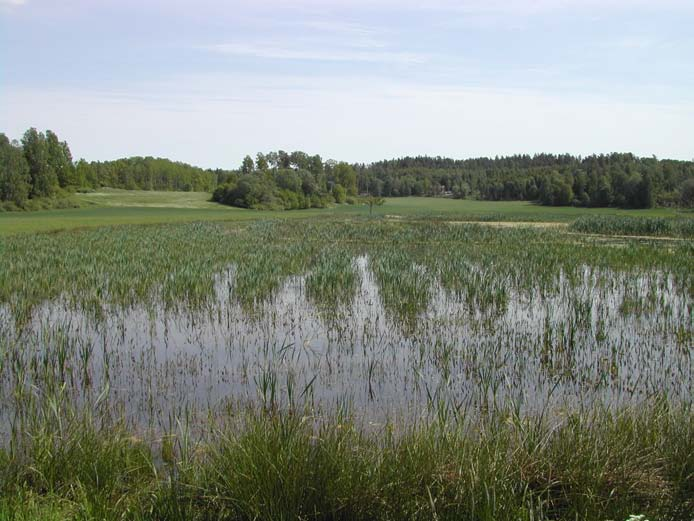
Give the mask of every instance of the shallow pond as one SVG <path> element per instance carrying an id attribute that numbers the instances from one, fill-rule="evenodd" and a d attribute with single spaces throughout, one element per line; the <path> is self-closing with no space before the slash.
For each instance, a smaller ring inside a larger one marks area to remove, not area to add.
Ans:
<path id="1" fill-rule="evenodd" d="M 269 407 L 309 407 L 313 414 L 350 411 L 366 422 L 421 418 L 436 414 L 472 416 L 482 410 L 512 404 L 524 413 L 599 403 L 614 405 L 637 402 L 661 393 L 676 401 L 691 401 L 694 391 L 691 298 L 664 274 L 632 275 L 585 267 L 579 280 L 558 276 L 553 292 L 506 290 L 501 297 L 480 303 L 472 288 L 449 289 L 425 266 L 412 267 L 422 283 L 410 306 L 401 305 L 407 298 L 393 291 L 393 281 L 379 280 L 373 259 L 363 255 L 350 259 L 356 282 L 355 291 L 340 303 L 315 300 L 306 289 L 307 274 L 290 276 L 264 300 L 250 304 L 237 296 L 235 265 L 216 277 L 214 298 L 202 309 L 194 312 L 115 308 L 97 318 L 58 299 L 35 309 L 30 325 L 17 329 L 7 307 L 0 312 L 2 393 L 4 425 L 10 425 L 25 406 L 56 390 L 81 403 L 93 404 L 106 393 L 108 406 L 137 425 L 155 428 L 183 415 L 202 416 L 249 405 Z M 486 267 L 468 266 L 481 281 Z"/>

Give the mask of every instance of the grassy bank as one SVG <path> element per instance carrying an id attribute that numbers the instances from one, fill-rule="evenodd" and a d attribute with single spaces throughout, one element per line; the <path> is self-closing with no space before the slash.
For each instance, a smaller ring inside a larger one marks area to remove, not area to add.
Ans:
<path id="1" fill-rule="evenodd" d="M 321 421 L 294 413 L 239 413 L 225 426 L 210 427 L 203 441 L 193 441 L 185 423 L 155 441 L 135 436 L 123 427 L 49 409 L 29 423 L 10 449 L 0 452 L 0 519 L 279 520 L 326 520 L 465 519 L 485 521 L 550 520 L 623 520 L 637 512 L 654 521 L 688 521 L 694 513 L 694 416 L 691 409 L 673 409 L 655 400 L 643 407 L 615 412 L 598 409 L 565 415 L 555 425 L 538 418 L 521 418 L 511 410 L 497 411 L 473 423 L 450 425 L 436 423 L 402 428 L 390 423 L 369 434 L 357 429 L 345 418 Z"/>

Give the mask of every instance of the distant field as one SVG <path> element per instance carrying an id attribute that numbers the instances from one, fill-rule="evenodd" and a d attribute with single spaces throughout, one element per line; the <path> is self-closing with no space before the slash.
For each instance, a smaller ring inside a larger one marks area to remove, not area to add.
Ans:
<path id="1" fill-rule="evenodd" d="M 178 192 L 132 191 L 107 189 L 100 192 L 74 195 L 83 208 L 29 212 L 14 212 L 0 213 L 0 234 L 53 231 L 110 225 L 229 220 L 230 221 L 275 218 L 289 219 L 320 216 L 351 217 L 366 216 L 370 213 L 367 207 L 360 205 L 339 205 L 331 208 L 294 211 L 266 211 L 248 210 L 223 206 L 209 201 L 210 194 L 198 192 Z M 415 218 L 437 216 L 453 220 L 476 220 L 569 222 L 582 215 L 625 215 L 663 217 L 674 217 L 684 214 L 670 209 L 630 210 L 608 209 L 588 209 L 568 207 L 546 207 L 527 202 L 496 202 L 411 197 L 387 199 L 383 206 L 374 208 L 373 215 Z"/>
<path id="2" fill-rule="evenodd" d="M 220 209 L 220 205 L 211 201 L 211 195 L 206 192 L 182 192 L 160 191 L 135 191 L 105 188 L 97 192 L 75 194 L 74 198 L 84 206 L 111 207 L 133 207 L 166 208 L 207 209 Z"/>
<path id="3" fill-rule="evenodd" d="M 670 209 L 625 210 L 610 208 L 593 208 L 557 207 L 543 206 L 525 201 L 506 201 L 500 202 L 436 198 L 416 197 L 388 198 L 384 206 L 374 209 L 374 214 L 385 215 L 394 215 L 418 217 L 431 216 L 443 216 L 464 219 L 468 218 L 477 219 L 487 217 L 503 220 L 547 221 L 567 222 L 584 215 L 624 215 L 662 217 L 677 217 L 683 213 Z M 347 214 L 352 213 L 365 214 L 369 212 L 363 207 L 348 207 L 337 208 L 335 212 Z"/>

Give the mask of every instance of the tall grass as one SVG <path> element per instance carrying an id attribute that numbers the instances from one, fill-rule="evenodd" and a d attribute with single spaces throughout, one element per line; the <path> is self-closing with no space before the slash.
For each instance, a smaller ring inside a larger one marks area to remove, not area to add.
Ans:
<path id="1" fill-rule="evenodd" d="M 357 289 L 357 285 L 360 281 L 359 276 L 355 268 L 352 257 L 344 251 L 326 249 L 319 254 L 306 278 L 306 288 L 309 298 L 321 308 L 334 311 L 340 307 L 345 307 L 350 305 Z"/>
<path id="2" fill-rule="evenodd" d="M 55 430 L 57 418 L 44 418 L 33 423 L 11 448 L 0 453 L 0 518 L 125 519 L 335 520 L 446 519 L 495 520 L 588 520 L 626 519 L 632 512 L 644 513 L 649 519 L 687 521 L 694 512 L 694 416 L 690 408 L 673 408 L 655 400 L 638 409 L 614 411 L 600 409 L 566 414 L 560 422 L 553 424 L 539 418 L 519 418 L 512 409 L 499 410 L 474 422 L 444 425 L 436 423 L 405 427 L 390 423 L 377 432 L 365 432 L 343 417 L 317 423 L 310 417 L 293 414 L 245 413 L 225 426 L 211 424 L 208 438 L 191 446 L 180 432 L 171 433 L 168 444 L 145 443 L 119 426 L 69 415 Z"/>
<path id="3" fill-rule="evenodd" d="M 584 216 L 577 219 L 570 225 L 570 229 L 577 232 L 610 235 L 660 236 L 666 236 L 690 238 L 694 238 L 694 218 L 679 218 L 675 219 L 651 217 L 600 216 Z"/>
<path id="4" fill-rule="evenodd" d="M 346 257 L 383 251 L 388 270 L 377 269 L 385 275 L 390 269 L 407 270 L 412 268 L 393 260 L 398 256 L 411 255 L 413 246 L 437 256 L 439 265 L 453 260 L 483 267 L 489 276 L 513 277 L 508 282 L 526 287 L 551 282 L 561 271 L 572 273 L 586 265 L 604 267 L 619 271 L 666 269 L 681 279 L 690 278 L 692 244 L 688 241 L 664 249 L 636 243 L 614 246 L 587 241 L 576 243 L 577 239 L 558 232 L 521 229 L 493 229 L 483 226 L 449 226 L 431 222 L 394 224 L 368 221 L 317 223 L 309 220 L 298 226 L 293 222 L 279 222 L 225 225 L 210 223 L 155 226 L 130 226 L 73 232 L 0 238 L 0 304 L 6 304 L 17 321 L 29 320 L 33 309 L 44 302 L 61 299 L 70 307 L 105 311 L 108 306 L 127 308 L 143 305 L 153 308 L 202 308 L 213 297 L 215 276 L 235 264 L 237 272 L 235 295 L 245 301 L 262 300 L 273 293 L 288 275 L 306 273 L 312 259 L 343 253 Z M 404 274 L 403 284 L 417 284 L 418 274 Z M 429 262 L 420 256 L 415 262 Z"/>

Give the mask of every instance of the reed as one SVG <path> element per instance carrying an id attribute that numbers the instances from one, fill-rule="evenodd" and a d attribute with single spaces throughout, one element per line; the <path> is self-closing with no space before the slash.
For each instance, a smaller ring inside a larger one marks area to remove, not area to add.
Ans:
<path id="1" fill-rule="evenodd" d="M 577 219 L 569 226 L 571 230 L 584 233 L 591 233 L 607 235 L 661 236 L 694 238 L 694 218 L 686 218 L 632 217 L 601 215 L 603 216 L 594 215 L 592 216 L 584 216 Z"/>
<path id="2" fill-rule="evenodd" d="M 691 240 L 664 241 L 586 236 L 565 230 L 448 223 L 426 219 L 410 222 L 355 218 L 350 220 L 262 221 L 251 223 L 203 223 L 118 227 L 0 238 L 0 519 L 421 519 L 624 520 L 635 512 L 658 520 L 689 521 L 694 507 L 693 346 L 694 251 Z"/>

